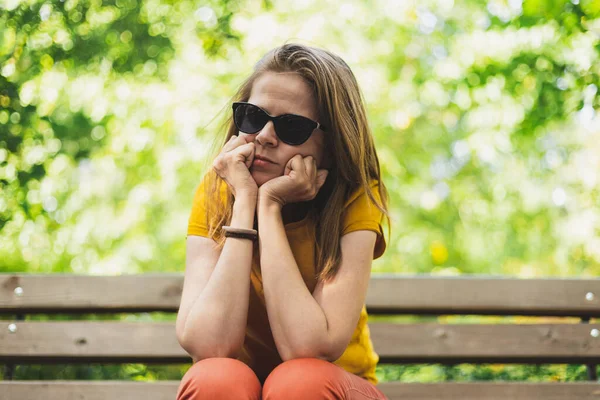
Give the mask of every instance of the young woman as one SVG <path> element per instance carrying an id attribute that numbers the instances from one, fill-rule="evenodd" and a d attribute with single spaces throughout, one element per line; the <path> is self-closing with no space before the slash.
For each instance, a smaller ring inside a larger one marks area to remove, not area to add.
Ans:
<path id="1" fill-rule="evenodd" d="M 339 57 L 325 50 L 296 44 L 287 44 L 270 51 L 257 63 L 252 74 L 241 86 L 235 97 L 223 147 L 196 191 L 188 229 L 185 279 L 176 326 L 179 343 L 192 356 L 194 363 L 183 378 L 178 391 L 179 399 L 386 399 L 376 385 L 375 368 L 379 359 L 370 340 L 365 302 L 372 260 L 382 255 L 386 246 L 382 228 L 383 218 L 387 216 L 387 192 L 380 178 L 380 168 L 359 87 L 348 65 Z"/>

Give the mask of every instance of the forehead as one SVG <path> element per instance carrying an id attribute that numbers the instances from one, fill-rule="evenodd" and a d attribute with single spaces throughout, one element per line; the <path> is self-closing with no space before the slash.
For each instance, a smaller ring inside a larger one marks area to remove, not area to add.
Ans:
<path id="1" fill-rule="evenodd" d="M 316 106 L 311 86 L 299 75 L 295 73 L 284 73 L 266 72 L 256 79 L 253 85 L 250 97 L 248 101 L 262 108 L 270 114 L 275 116 L 288 113 L 300 115 L 316 120 L 317 116 Z"/>

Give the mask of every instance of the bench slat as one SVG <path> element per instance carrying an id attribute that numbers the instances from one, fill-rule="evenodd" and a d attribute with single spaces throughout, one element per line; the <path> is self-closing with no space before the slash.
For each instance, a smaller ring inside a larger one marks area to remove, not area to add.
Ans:
<path id="1" fill-rule="evenodd" d="M 393 363 L 427 363 L 432 362 L 449 363 L 466 362 L 479 363 L 484 362 L 503 363 L 559 363 L 600 362 L 600 339 L 591 335 L 593 329 L 600 329 L 600 324 L 451 324 L 398 324 L 378 323 L 369 325 L 372 340 L 382 362 Z"/>
<path id="2" fill-rule="evenodd" d="M 568 383 L 548 382 L 540 383 L 518 382 L 464 382 L 442 383 L 419 383 L 385 382 L 377 386 L 392 400 L 398 399 L 439 400 L 530 400 L 534 399 L 555 400 L 600 400 L 600 384 L 577 382 Z"/>
<path id="3" fill-rule="evenodd" d="M 600 317 L 600 279 L 578 279 L 566 278 L 523 279 L 468 275 L 470 276 L 450 277 L 416 276 L 408 277 L 379 277 L 370 281 L 367 302 L 370 313 L 437 314 L 519 315 Z M 590 301 L 588 293 L 595 295 Z"/>
<path id="4" fill-rule="evenodd" d="M 382 362 L 414 363 L 421 362 L 438 362 L 442 363 L 473 362 L 542 363 L 546 362 L 567 363 L 600 363 L 600 339 L 590 335 L 592 329 L 600 329 L 600 324 L 548 324 L 506 325 L 477 324 L 473 325 L 421 324 L 405 324 L 371 323 L 369 326 L 373 342 Z M 43 322 L 15 322 L 16 330 L 13 334 L 9 330 L 10 321 L 0 321 L 0 361 L 33 363 L 42 362 L 142 362 L 183 363 L 191 362 L 190 358 L 177 342 L 174 322 L 71 321 Z"/>
<path id="5" fill-rule="evenodd" d="M 370 313 L 434 314 L 530 315 L 544 315 L 600 317 L 600 279 L 519 279 L 498 277 L 470 276 L 456 277 L 404 276 L 374 276 L 370 281 L 366 304 Z M 108 276 L 98 276 L 63 274 L 40 275 L 36 274 L 0 274 L 0 312 L 6 313 L 18 311 L 23 313 L 40 312 L 108 312 L 177 311 L 183 286 L 183 274 L 155 274 Z M 21 295 L 14 294 L 17 287 L 22 289 Z"/>
<path id="6" fill-rule="evenodd" d="M 401 399 L 440 400 L 529 400 L 534 399 L 557 400 L 600 400 L 600 383 L 556 383 L 552 382 L 536 383 L 483 382 L 455 383 L 418 383 L 386 382 L 378 384 L 378 388 L 392 400 Z M 174 400 L 180 381 L 133 382 L 127 381 L 14 381 L 10 382 L 0 381 L 0 400 L 16 399 L 23 400 L 36 400 L 40 399 L 55 400 L 126 400 Z"/>
<path id="7" fill-rule="evenodd" d="M 370 281 L 366 303 L 370 313 L 437 314 L 526 315 L 571 316 L 600 317 L 600 279 L 522 279 L 482 276 L 443 277 L 382 275 L 373 277 Z M 183 280 L 183 274 L 153 274 L 110 276 L 98 276 L 63 274 L 0 274 L 0 313 L 119 312 L 165 311 L 176 312 L 179 306 Z M 14 294 L 17 287 L 22 289 L 21 295 Z"/>
<path id="8" fill-rule="evenodd" d="M 79 312 L 93 313 L 100 312 L 134 312 L 159 311 L 176 312 L 179 306 L 183 284 L 183 274 L 153 274 L 110 276 L 99 276 L 64 274 L 0 274 L 0 312 L 42 313 Z M 14 290 L 19 287 L 23 291 L 18 296 Z"/>
<path id="9" fill-rule="evenodd" d="M 32 362 L 147 362 L 184 363 L 191 362 L 191 359 L 178 343 L 175 332 L 175 324 L 171 322 L 147 322 L 91 321 L 23 322 L 15 321 L 16 331 L 12 334 L 9 329 L 10 322 L 0 320 L 0 361 Z"/>
<path id="10" fill-rule="evenodd" d="M 50 400 L 149 400 L 175 400 L 179 381 L 165 381 L 145 382 L 123 381 L 114 380 L 106 381 L 31 381 L 0 381 L 0 400 L 37 400 L 41 399 Z"/>

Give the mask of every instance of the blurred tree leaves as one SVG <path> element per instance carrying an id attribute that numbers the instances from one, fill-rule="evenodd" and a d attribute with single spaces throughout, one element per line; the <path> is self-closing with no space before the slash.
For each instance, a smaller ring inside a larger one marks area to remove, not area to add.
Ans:
<path id="1" fill-rule="evenodd" d="M 402 265 L 411 270 L 481 271 L 494 261 L 501 272 L 504 259 L 524 256 L 557 245 L 559 234 L 547 235 L 543 247 L 530 246 L 530 234 L 515 234 L 514 228 L 535 219 L 552 232 L 565 214 L 560 208 L 529 211 L 523 208 L 526 185 L 514 188 L 507 179 L 507 168 L 526 168 L 532 179 L 542 182 L 556 172 L 546 166 L 545 158 L 564 163 L 581 144 L 545 137 L 579 115 L 588 115 L 598 108 L 598 73 L 597 6 L 589 2 L 527 0 L 523 2 L 471 1 L 458 4 L 432 0 L 422 4 L 396 3 L 374 8 L 362 0 L 339 7 L 339 18 L 322 20 L 329 24 L 321 33 L 324 42 L 347 50 L 368 95 L 370 112 L 397 218 L 407 218 L 386 256 L 390 270 Z M 300 36 L 320 29 L 319 8 L 312 5 L 283 5 L 264 0 L 244 6 L 240 1 L 182 1 L 150 0 L 23 2 L 14 0 L 5 4 L 0 19 L 5 28 L 0 35 L 0 155 L 0 229 L 22 211 L 26 219 L 50 227 L 64 226 L 64 220 L 85 209 L 99 210 L 94 204 L 80 205 L 62 216 L 60 205 L 72 198 L 73 183 L 57 183 L 64 172 L 76 171 L 90 181 L 89 171 L 104 167 L 115 181 L 107 185 L 115 213 L 126 210 L 137 186 L 143 199 L 159 197 L 147 179 L 166 179 L 160 157 L 176 158 L 153 147 L 171 140 L 198 143 L 199 118 L 218 111 L 210 105 L 232 92 L 232 86 L 258 57 L 255 41 L 265 48 L 278 44 L 277 31 L 307 24 Z M 152 233 L 133 226 L 119 233 L 98 233 L 88 260 L 104 257 L 129 242 L 159 245 Z M 213 60 L 214 69 L 195 78 L 198 86 L 179 106 L 173 102 L 187 86 L 187 63 L 197 69 L 202 59 Z M 500 240 L 495 251 L 478 251 L 477 231 L 488 229 Z M 164 218 L 162 199 L 143 206 L 145 218 Z M 182 172 L 176 177 L 183 180 L 171 189 L 181 194 L 198 180 L 189 172 Z M 358 19 L 362 7 L 371 11 L 372 21 Z M 45 176 L 54 170 L 53 187 L 42 185 Z M 151 268 L 152 259 L 142 255 L 138 262 Z M 298 20 L 296 8 L 308 7 L 304 18 Z M 12 247 L 15 263 L 21 258 L 19 247 Z M 382 72 L 383 82 L 368 81 Z M 407 253 L 406 243 L 420 243 Z M 14 238 L 21 220 L 8 235 Z M 513 156 L 518 162 L 503 163 Z M 493 208 L 503 209 L 501 217 Z"/>
<path id="2" fill-rule="evenodd" d="M 520 161 L 508 165 L 520 168 L 526 164 L 532 178 L 542 180 L 552 175 L 551 169 L 544 167 L 544 157 L 559 157 L 564 163 L 580 142 L 540 146 L 540 140 L 578 115 L 587 115 L 598 107 L 598 70 L 592 62 L 598 58 L 595 2 L 527 0 L 523 2 L 473 1 L 456 4 L 432 0 L 418 6 L 403 2 L 372 9 L 373 22 L 360 20 L 354 11 L 370 5 L 364 2 L 349 3 L 340 8 L 340 18 L 327 20 L 326 41 L 366 54 L 366 47 L 350 35 L 358 32 L 371 47 L 372 58 L 363 57 L 367 80 L 382 70 L 385 85 L 364 83 L 366 91 L 381 91 L 368 104 L 393 197 L 396 214 L 410 221 L 388 254 L 389 268 L 396 268 L 406 240 L 415 230 L 423 232 L 416 247 L 412 247 L 407 268 L 425 272 L 433 267 L 466 272 L 481 270 L 496 257 L 518 257 L 531 250 L 529 235 L 514 234 L 513 229 L 522 219 L 537 218 L 550 231 L 563 211 L 551 209 L 529 211 L 520 208 L 525 195 L 506 181 L 505 165 L 494 155 L 514 156 Z M 267 1 L 254 2 L 245 10 L 241 1 L 115 1 L 72 0 L 52 2 L 7 2 L 0 17 L 5 28 L 0 36 L 0 149 L 1 187 L 0 229 L 22 210 L 30 221 L 53 214 L 45 223 L 62 225 L 58 203 L 69 200 L 71 188 L 62 189 L 55 195 L 41 185 L 49 170 L 87 172 L 95 159 L 113 154 L 116 165 L 105 165 L 115 178 L 115 211 L 127 205 L 127 196 L 136 186 L 145 187 L 147 178 L 165 175 L 156 169 L 167 152 L 152 151 L 156 139 L 161 144 L 171 136 L 190 141 L 198 127 L 197 115 L 210 113 L 197 105 L 179 106 L 169 116 L 149 105 L 173 102 L 167 88 L 185 84 L 185 63 L 196 65 L 201 58 L 227 61 L 231 69 L 208 83 L 199 83 L 197 97 L 220 96 L 225 91 L 231 92 L 234 75 L 258 59 L 252 48 L 242 48 L 242 40 L 275 41 L 274 25 L 284 28 L 305 22 L 310 32 L 319 30 L 318 7 L 298 21 L 296 10 Z M 476 231 L 490 225 L 505 246 L 490 253 L 476 251 Z M 111 244 L 123 243 L 125 237 L 140 243 L 139 233 L 132 229 L 93 245 L 95 254 L 108 254 Z M 131 90 L 152 90 L 155 98 L 132 96 Z M 150 216 L 160 212 L 161 202 L 143 207 Z M 544 247 L 557 245 L 557 235 L 548 235 Z M 499 217 L 489 208 L 512 206 Z M 182 172 L 188 186 L 197 180 Z M 157 242 L 150 234 L 141 242 Z M 215 68 L 224 69 L 224 64 L 215 62 Z M 410 191 L 421 192 L 418 200 Z M 347 21 L 355 22 L 349 31 Z M 377 88 L 391 86 L 387 92 Z"/>
<path id="3" fill-rule="evenodd" d="M 148 1 L 141 3 L 135 0 L 100 1 L 94 0 L 68 0 L 52 2 L 35 1 L 15 3 L 13 8 L 0 8 L 0 26 L 5 27 L 0 34 L 0 63 L 2 70 L 0 77 L 0 148 L 7 151 L 0 163 L 11 172 L 0 179 L 0 190 L 5 193 L 8 204 L 0 213 L 0 230 L 20 206 L 32 220 L 44 209 L 27 204 L 26 195 L 32 183 L 39 182 L 45 175 L 45 158 L 62 154 L 68 155 L 74 162 L 87 157 L 105 143 L 91 136 L 93 127 L 106 125 L 108 117 L 95 122 L 82 111 L 72 112 L 64 102 L 49 112 L 39 112 L 37 105 L 19 97 L 24 85 L 53 69 L 62 71 L 71 79 L 82 73 L 102 74 L 114 76 L 132 74 L 139 76 L 166 78 L 168 64 L 174 53 L 172 41 L 173 28 L 198 7 L 197 2 Z M 209 56 L 217 56 L 220 48 L 230 42 L 234 43 L 240 38 L 231 28 L 230 19 L 238 3 L 231 1 L 214 1 L 218 14 L 215 24 L 197 24 L 197 32 Z M 23 162 L 34 145 L 49 150 L 45 157 L 41 156 L 33 163 Z"/>

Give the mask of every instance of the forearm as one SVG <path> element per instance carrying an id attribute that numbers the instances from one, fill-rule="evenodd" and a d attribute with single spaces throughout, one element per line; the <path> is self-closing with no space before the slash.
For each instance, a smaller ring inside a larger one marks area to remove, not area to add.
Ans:
<path id="1" fill-rule="evenodd" d="M 249 298 L 250 276 L 253 246 L 249 239 L 227 238 L 218 260 L 210 277 L 205 287 L 194 303 L 187 317 L 184 330 L 185 343 L 190 347 L 189 351 L 198 358 L 215 357 L 235 357 L 243 345 L 247 320 Z M 256 207 L 256 198 L 251 196 L 241 196 L 236 199 L 233 208 L 231 226 L 239 228 L 252 229 Z"/>
<path id="2" fill-rule="evenodd" d="M 263 286 L 269 321 L 276 346 L 283 360 L 302 357 L 309 357 L 326 358 L 325 352 L 329 340 L 326 317 L 323 311 L 306 286 L 303 280 L 292 252 L 284 228 L 280 206 L 259 202 L 258 208 L 259 240 Z"/>

